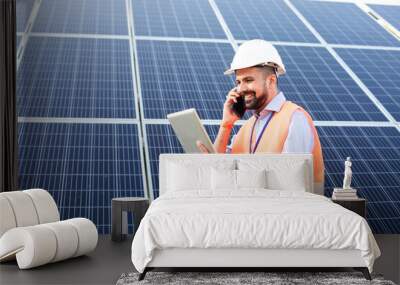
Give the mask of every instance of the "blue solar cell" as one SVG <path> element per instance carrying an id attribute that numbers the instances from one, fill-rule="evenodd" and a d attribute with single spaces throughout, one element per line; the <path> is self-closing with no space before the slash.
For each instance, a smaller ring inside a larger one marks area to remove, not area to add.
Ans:
<path id="1" fill-rule="evenodd" d="M 372 5 L 368 5 L 381 16 L 398 30 L 400 31 L 400 6 L 379 5 Z"/>
<path id="2" fill-rule="evenodd" d="M 385 30 L 370 17 L 353 3 L 339 3 L 314 1 L 294 0 L 292 1 L 297 8 L 321 35 L 328 43 L 339 44 L 356 44 L 365 45 L 388 46 L 400 46 L 400 42 Z"/>
<path id="3" fill-rule="evenodd" d="M 64 1 L 42 0 L 39 11 L 34 24 L 33 32 L 58 33 L 76 33 L 99 34 L 128 35 L 127 16 L 126 9 L 124 0 L 72 0 Z"/>
<path id="4" fill-rule="evenodd" d="M 66 38 L 30 37 L 18 73 L 17 94 L 18 112 L 19 116 L 60 117 L 91 117 L 114 118 L 133 118 L 135 114 L 129 40 L 84 39 Z"/>
<path id="5" fill-rule="evenodd" d="M 154 36 L 185 37 L 204 38 L 215 38 L 224 39 L 226 36 L 208 1 L 206 0 L 195 0 L 191 1 L 181 0 L 133 0 L 133 7 L 135 31 L 135 35 Z"/>
<path id="6" fill-rule="evenodd" d="M 343 183 L 344 161 L 348 155 L 351 157 L 353 162 L 352 168 L 353 172 L 352 187 L 358 189 L 358 195 L 367 199 L 367 219 L 374 233 L 394 234 L 400 232 L 399 222 L 400 216 L 400 151 L 398 146 L 400 145 L 400 133 L 394 128 L 362 127 L 318 127 L 318 131 L 323 151 L 325 166 L 325 195 L 330 196 L 334 187 L 342 187 Z"/>
<path id="7" fill-rule="evenodd" d="M 384 116 L 325 48 L 282 46 L 276 46 L 279 52 L 285 65 L 287 72 L 279 81 L 280 88 L 284 93 L 288 99 L 304 107 L 312 116 L 314 120 L 331 120 L 354 121 L 382 121 L 386 120 Z"/>
<path id="8" fill-rule="evenodd" d="M 137 125 L 60 124 L 22 123 L 19 129 L 19 185 L 20 189 L 35 188 L 42 188 L 48 190 L 54 198 L 59 208 L 62 219 L 77 217 L 85 217 L 90 219 L 97 225 L 99 233 L 106 234 L 110 232 L 111 216 L 111 201 L 112 197 L 131 196 L 144 197 L 143 180 L 143 173 L 140 160 L 140 152 L 137 129 Z"/>
<path id="9" fill-rule="evenodd" d="M 27 27 L 27 23 L 32 11 L 33 5 L 34 7 L 35 0 L 17 0 L 19 1 L 15 1 L 16 5 L 16 20 L 17 32 L 25 32 L 25 31 Z"/>
<path id="10" fill-rule="evenodd" d="M 259 38 L 276 41 L 307 42 L 319 42 L 314 36 L 285 3 L 284 1 L 264 0 L 253 0 L 249 1 L 233 0 L 217 0 L 217 4 L 230 30 L 235 38 L 241 40 Z"/>
<path id="11" fill-rule="evenodd" d="M 159 185 L 158 181 L 159 165 L 159 155 L 163 153 L 182 153 L 184 152 L 171 126 L 167 124 L 161 125 L 152 124 L 148 124 L 146 127 L 148 145 L 149 157 L 148 159 L 150 164 L 151 172 L 151 182 L 152 180 L 154 198 L 157 198 L 159 195 Z M 214 125 L 205 125 L 205 128 L 210 137 L 211 141 L 214 142 L 218 132 L 220 126 Z M 239 128 L 235 126 L 232 134 L 236 134 Z"/>
<path id="12" fill-rule="evenodd" d="M 399 84 L 400 80 L 400 51 L 355 49 L 336 49 L 337 52 L 376 97 L 393 116 L 398 121 L 400 121 L 400 88 Z"/>
<path id="13" fill-rule="evenodd" d="M 196 108 L 201 119 L 221 119 L 223 105 L 227 93 L 233 86 L 233 80 L 223 74 L 233 55 L 233 48 L 228 44 L 154 41 L 137 41 L 138 60 L 139 64 L 143 105 L 145 118 L 166 118 L 166 114 L 189 108 Z"/>
<path id="14" fill-rule="evenodd" d="M 17 36 L 16 39 L 16 49 L 18 49 L 22 36 Z"/>

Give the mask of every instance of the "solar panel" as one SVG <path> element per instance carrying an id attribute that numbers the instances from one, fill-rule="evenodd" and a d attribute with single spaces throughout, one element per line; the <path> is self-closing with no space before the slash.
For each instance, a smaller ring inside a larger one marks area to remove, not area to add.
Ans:
<path id="1" fill-rule="evenodd" d="M 353 3 L 340 3 L 313 1 L 293 0 L 292 2 L 296 7 L 322 36 L 328 43 L 337 44 L 355 44 L 364 45 L 387 46 L 400 46 L 400 42 L 387 32 L 370 17 Z"/>
<path id="2" fill-rule="evenodd" d="M 233 50 L 230 44 L 215 43 L 169 42 L 165 41 L 138 41 L 137 42 L 137 53 L 139 65 L 143 105 L 145 118 L 161 118 L 165 119 L 167 114 L 189 108 L 196 108 L 201 119 L 222 119 L 222 107 L 227 93 L 233 86 L 233 80 L 223 74 L 233 55 Z"/>
<path id="3" fill-rule="evenodd" d="M 159 167 L 159 155 L 162 153 L 182 153 L 184 152 L 172 128 L 169 124 L 160 125 L 156 124 L 147 124 L 146 127 L 149 156 L 148 160 L 150 164 L 151 174 L 151 182 L 152 180 L 154 198 L 157 198 L 159 195 L 159 183 L 158 179 Z M 217 135 L 219 129 L 219 125 L 204 125 L 206 130 L 209 135 L 213 143 Z M 240 127 L 235 126 L 233 130 L 232 134 L 236 134 L 239 128 Z"/>
<path id="4" fill-rule="evenodd" d="M 325 194 L 329 196 L 331 195 L 333 187 L 343 187 L 344 160 L 348 156 L 352 157 L 352 169 L 353 173 L 352 182 L 352 187 L 358 189 L 358 195 L 367 199 L 367 219 L 374 233 L 400 233 L 400 152 L 399 148 L 400 142 L 400 133 L 394 128 L 362 127 L 318 127 L 318 131 L 322 146 L 325 165 Z"/>
<path id="5" fill-rule="evenodd" d="M 195 0 L 191 1 L 181 0 L 133 0 L 133 6 L 134 22 L 136 35 L 153 36 L 183 37 L 204 38 L 214 38 L 225 39 L 226 36 L 208 1 L 206 0 Z"/>
<path id="6" fill-rule="evenodd" d="M 249 1 L 233 0 L 216 0 L 217 4 L 231 32 L 236 39 L 243 40 L 258 38 L 275 41 L 306 42 L 319 42 L 300 20 L 285 3 L 284 1 L 265 0 L 253 0 Z"/>
<path id="7" fill-rule="evenodd" d="M 111 198 L 123 196 L 144 196 L 143 175 L 142 164 L 149 163 L 154 196 L 158 198 L 158 158 L 160 153 L 183 152 L 169 124 L 150 124 L 146 119 L 165 119 L 167 114 L 189 108 L 196 108 L 202 119 L 221 120 L 226 93 L 234 86 L 233 77 L 224 76 L 223 72 L 231 62 L 234 52 L 208 0 L 132 0 L 135 35 L 151 37 L 136 38 L 137 52 L 132 59 L 129 39 L 116 39 L 129 35 L 125 0 L 72 0 L 64 1 L 42 0 L 32 31 L 38 33 L 59 33 L 53 37 L 30 34 L 18 72 L 17 93 L 18 116 L 39 117 L 51 122 L 55 118 L 93 119 L 100 118 L 137 118 L 136 113 L 143 113 L 148 144 L 144 146 L 150 156 L 142 162 L 138 125 L 36 123 L 19 123 L 20 163 L 20 188 L 42 187 L 49 190 L 59 206 L 63 219 L 80 216 L 92 219 L 98 227 L 100 233 L 109 233 Z M 284 1 L 263 0 L 214 0 L 236 41 L 257 38 L 274 41 L 286 66 L 287 74 L 279 79 L 279 86 L 287 98 L 302 106 L 318 121 L 384 122 L 390 124 L 385 117 L 325 47 L 311 47 L 318 41 Z M 326 166 L 326 196 L 330 195 L 333 187 L 342 185 L 345 157 L 353 157 L 353 186 L 359 189 L 359 195 L 368 199 L 368 221 L 374 233 L 400 233 L 400 133 L 392 127 L 318 127 Z M 367 45 L 368 49 L 335 48 L 337 52 L 391 114 L 400 122 L 400 70 L 400 51 L 390 48 L 374 50 L 369 45 L 396 47 L 400 46 L 397 40 L 354 4 L 314 1 L 290 0 L 329 44 Z M 17 0 L 17 45 L 26 27 L 35 0 Z M 370 5 L 373 9 L 398 28 L 398 7 Z M 144 110 L 136 110 L 133 78 L 140 78 L 141 95 L 138 99 Z M 213 142 L 219 128 L 216 124 L 206 127 Z M 131 62 L 137 60 L 140 74 L 133 76 Z M 180 41 L 174 41 L 169 37 L 181 37 Z M 76 33 L 73 37 L 63 33 Z M 305 44 L 293 46 L 297 41 Z"/>
<path id="8" fill-rule="evenodd" d="M 58 124 L 24 123 L 19 125 L 19 150 L 20 168 L 19 185 L 20 189 L 35 188 L 42 188 L 48 190 L 54 198 L 59 208 L 62 219 L 77 217 L 85 217 L 91 219 L 97 226 L 100 233 L 109 233 L 111 221 L 111 201 L 112 197 L 129 196 L 143 197 L 144 194 L 137 125 L 87 124 Z"/>
<path id="9" fill-rule="evenodd" d="M 202 119 L 222 119 L 222 107 L 226 94 L 234 84 L 221 73 L 231 60 L 232 50 L 228 45 L 222 44 L 143 41 L 138 41 L 138 53 L 140 70 L 142 94 L 146 118 L 166 118 L 166 114 L 188 108 L 196 108 Z M 386 120 L 382 114 L 325 48 L 282 46 L 277 47 L 289 72 L 279 80 L 280 86 L 287 98 L 301 105 L 307 109 L 315 120 L 335 120 L 382 121 Z M 224 48 L 221 54 L 221 46 Z"/>
<path id="10" fill-rule="evenodd" d="M 113 118 L 131 118 L 135 117 L 134 99 L 129 41 L 127 40 L 91 39 L 63 38 L 37 37 L 30 37 L 24 55 L 18 74 L 18 91 L 17 99 L 19 116 L 55 117 L 90 117 Z"/>
<path id="11" fill-rule="evenodd" d="M 355 49 L 336 49 L 337 52 L 356 74 L 378 99 L 397 121 L 400 121 L 400 51 Z"/>
<path id="12" fill-rule="evenodd" d="M 369 6 L 381 16 L 398 30 L 400 31 L 400 6 L 379 5 L 374 5 L 370 4 Z"/>
<path id="13" fill-rule="evenodd" d="M 17 32 L 25 32 L 27 25 L 28 20 L 31 14 L 32 9 L 35 2 L 35 0 L 17 0 L 19 1 L 15 1 L 16 5 L 16 22 Z"/>
<path id="14" fill-rule="evenodd" d="M 22 36 L 16 36 L 16 49 L 18 49 L 20 41 L 21 41 Z"/>
<path id="15" fill-rule="evenodd" d="M 54 33 L 72 33 L 101 34 L 128 35 L 128 30 L 125 2 L 124 0 L 72 0 L 64 1 L 42 0 L 38 14 L 33 27 L 33 32 Z"/>
<path id="16" fill-rule="evenodd" d="M 280 88 L 284 93 L 288 99 L 303 106 L 312 116 L 314 120 L 371 121 L 382 121 L 386 120 L 382 114 L 345 71 L 325 48 L 282 46 L 276 46 L 279 52 L 285 65 L 287 72 L 279 81 Z"/>

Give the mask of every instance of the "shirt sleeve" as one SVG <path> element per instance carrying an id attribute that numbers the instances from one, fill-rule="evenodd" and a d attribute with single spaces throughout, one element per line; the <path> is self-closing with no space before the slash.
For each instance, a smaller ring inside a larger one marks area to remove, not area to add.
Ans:
<path id="1" fill-rule="evenodd" d="M 313 132 L 310 126 L 306 117 L 303 112 L 298 110 L 292 116 L 289 128 L 288 135 L 283 148 L 283 153 L 311 153 L 313 148 L 314 141 L 314 137 Z"/>
<path id="2" fill-rule="evenodd" d="M 226 152 L 227 153 L 231 153 L 231 152 L 233 145 L 236 135 L 233 135 L 232 137 L 229 145 L 227 145 Z"/>

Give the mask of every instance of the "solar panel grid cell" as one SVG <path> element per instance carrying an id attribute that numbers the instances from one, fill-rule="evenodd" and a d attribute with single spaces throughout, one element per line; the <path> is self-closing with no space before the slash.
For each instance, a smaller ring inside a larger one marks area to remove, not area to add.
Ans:
<path id="1" fill-rule="evenodd" d="M 312 34 L 283 1 L 266 0 L 252 0 L 248 1 L 232 0 L 217 0 L 216 2 L 227 24 L 235 39 L 244 40 L 259 38 L 274 41 L 303 42 L 313 43 L 318 42 L 316 38 Z"/>
<path id="2" fill-rule="evenodd" d="M 350 49 L 336 49 L 336 51 L 344 60 L 389 112 L 397 121 L 400 121 L 400 88 L 399 84 L 400 80 L 400 51 L 380 50 Z"/>
<path id="3" fill-rule="evenodd" d="M 380 46 L 400 46 L 400 42 L 387 32 L 377 23 L 373 19 L 360 9 L 354 3 L 341 3 L 317 1 L 291 0 L 294 5 L 328 43 L 335 44 L 354 44 Z"/>
<path id="4" fill-rule="evenodd" d="M 213 11 L 207 0 L 195 0 L 191 1 L 179 0 L 154 0 L 150 1 L 140 0 L 133 0 L 133 9 L 135 25 L 135 35 L 154 36 L 177 37 L 208 38 L 226 39 L 226 36 Z"/>
<path id="5" fill-rule="evenodd" d="M 369 6 L 383 18 L 398 30 L 400 31 L 400 16 L 399 18 L 400 12 L 400 6 L 382 5 L 374 5 L 370 4 L 367 6 Z"/>
<path id="6" fill-rule="evenodd" d="M 20 42 L 22 38 L 22 36 L 17 36 L 16 39 L 16 49 L 18 49 Z"/>
<path id="7" fill-rule="evenodd" d="M 308 47 L 276 46 L 285 64 L 288 73 L 279 80 L 279 84 L 287 99 L 299 104 L 309 111 L 314 120 L 329 121 L 333 120 L 338 121 L 382 121 L 386 120 L 382 114 L 339 64 L 325 48 Z"/>
<path id="8" fill-rule="evenodd" d="M 221 119 L 223 102 L 227 93 L 233 86 L 232 79 L 223 75 L 224 70 L 228 65 L 228 60 L 233 54 L 233 50 L 229 44 L 180 42 L 150 41 L 137 41 L 139 69 L 140 73 L 143 106 L 145 118 L 151 118 L 166 119 L 166 114 L 189 108 L 196 108 L 201 119 Z"/>
<path id="9" fill-rule="evenodd" d="M 46 33 L 69 33 L 92 34 L 128 35 L 128 28 L 127 24 L 125 0 L 70 0 L 66 1 L 56 0 L 42 0 L 39 12 L 33 27 L 33 32 Z"/>
<path id="10" fill-rule="evenodd" d="M 18 112 L 19 116 L 53 117 L 79 117 L 112 118 L 130 118 L 135 117 L 132 76 L 132 72 L 130 63 L 129 42 L 125 40 L 86 39 L 67 38 L 30 37 L 18 74 L 17 96 L 18 106 Z"/>
<path id="11" fill-rule="evenodd" d="M 16 7 L 16 16 L 17 14 L 16 20 L 16 24 L 17 32 L 25 32 L 27 27 L 29 17 L 30 17 L 32 10 L 34 6 L 35 0 L 17 0 L 19 1 L 15 1 Z"/>
<path id="12" fill-rule="evenodd" d="M 20 168 L 19 185 L 21 189 L 34 188 L 42 188 L 48 190 L 55 199 L 63 219 L 81 216 L 93 220 L 98 227 L 100 233 L 108 233 L 110 229 L 111 201 L 112 197 L 129 196 L 145 197 L 143 181 L 137 125 L 89 124 L 60 124 L 24 123 L 19 125 L 19 144 Z"/>

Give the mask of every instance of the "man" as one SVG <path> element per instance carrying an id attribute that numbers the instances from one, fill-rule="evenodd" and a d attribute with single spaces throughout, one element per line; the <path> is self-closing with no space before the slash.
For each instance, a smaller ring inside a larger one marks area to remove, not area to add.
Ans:
<path id="1" fill-rule="evenodd" d="M 269 43 L 263 40 L 251 40 L 242 44 L 237 50 L 230 67 L 224 74 L 236 74 L 236 87 L 229 91 L 223 107 L 223 116 L 218 134 L 214 144 L 215 149 L 219 153 L 313 153 L 315 192 L 323 194 L 324 174 L 324 165 L 319 138 L 311 117 L 303 108 L 287 100 L 282 92 L 278 91 L 278 75 L 285 75 L 285 68 L 277 50 Z M 244 97 L 246 110 L 252 110 L 253 116 L 244 123 L 237 135 L 233 137 L 230 146 L 228 143 L 234 123 L 241 118 L 231 109 L 240 96 Z M 210 151 L 198 140 L 197 144 L 200 150 L 206 154 Z"/>

